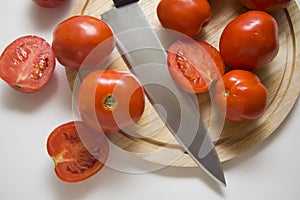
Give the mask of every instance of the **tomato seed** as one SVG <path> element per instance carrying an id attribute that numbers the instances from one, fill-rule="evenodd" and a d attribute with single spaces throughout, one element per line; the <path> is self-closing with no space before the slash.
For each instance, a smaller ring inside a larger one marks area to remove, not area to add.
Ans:
<path id="1" fill-rule="evenodd" d="M 176 60 L 178 68 L 186 78 L 190 80 L 191 82 L 196 84 L 202 80 L 202 79 L 199 72 L 198 71 L 183 55 L 183 53 L 179 52 L 178 52 L 176 56 Z"/>
<path id="2" fill-rule="evenodd" d="M 34 64 L 34 68 L 31 74 L 31 78 L 35 80 L 36 80 L 40 79 L 43 75 L 44 70 L 45 72 L 46 67 L 48 67 L 48 58 L 44 58 L 46 57 L 43 55 L 41 55 L 38 57 L 39 61 L 37 64 Z"/>

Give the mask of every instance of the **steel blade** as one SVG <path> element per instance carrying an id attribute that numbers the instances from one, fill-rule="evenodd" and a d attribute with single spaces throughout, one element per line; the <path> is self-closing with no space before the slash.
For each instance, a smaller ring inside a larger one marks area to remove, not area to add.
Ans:
<path id="1" fill-rule="evenodd" d="M 222 168 L 212 140 L 200 116 L 197 100 L 195 97 L 184 92 L 177 87 L 169 73 L 167 65 L 167 54 L 162 45 L 154 30 L 151 26 L 138 2 L 136 2 L 117 8 L 115 7 L 100 16 L 111 26 L 115 34 L 118 48 L 124 59 L 133 73 L 137 76 L 144 87 L 147 95 L 159 115 L 166 124 L 167 127 L 184 149 L 200 167 L 219 183 L 225 186 L 226 182 Z"/>

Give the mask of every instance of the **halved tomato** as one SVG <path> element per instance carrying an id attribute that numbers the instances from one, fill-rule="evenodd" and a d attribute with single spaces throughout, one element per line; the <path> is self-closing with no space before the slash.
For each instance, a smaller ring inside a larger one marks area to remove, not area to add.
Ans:
<path id="1" fill-rule="evenodd" d="M 90 177 L 95 174 L 102 169 L 107 159 L 109 151 L 108 142 L 106 137 L 102 132 L 97 132 L 86 126 L 80 121 L 74 121 L 61 125 L 52 131 L 48 138 L 47 143 L 47 150 L 50 157 L 54 160 L 55 166 L 55 172 L 58 178 L 64 181 L 69 182 L 76 182 L 84 180 Z"/>
<path id="2" fill-rule="evenodd" d="M 55 67 L 55 58 L 54 54 L 50 45 L 46 40 L 37 36 L 29 35 L 18 38 L 6 47 L 0 58 L 0 77 L 7 83 L 15 89 L 24 92 L 30 93 L 38 91 L 43 88 L 50 79 L 54 71 Z"/>
<path id="3" fill-rule="evenodd" d="M 225 65 L 223 60 L 218 50 L 208 43 L 200 40 L 188 39 L 181 39 L 183 40 L 178 40 L 171 45 L 168 50 L 168 65 L 170 73 L 173 78 L 176 82 L 181 87 L 186 91 L 192 93 L 202 93 L 208 91 L 213 81 L 221 78 L 224 73 L 225 69 Z"/>

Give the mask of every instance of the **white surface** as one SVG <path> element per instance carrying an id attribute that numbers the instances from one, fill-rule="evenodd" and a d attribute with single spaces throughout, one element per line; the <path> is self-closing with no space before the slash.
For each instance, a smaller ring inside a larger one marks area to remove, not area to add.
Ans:
<path id="1" fill-rule="evenodd" d="M 224 188 L 216 184 L 198 168 L 188 169 L 168 167 L 148 173 L 127 173 L 107 166 L 99 173 L 89 180 L 75 184 L 64 183 L 57 179 L 54 173 L 52 160 L 48 156 L 45 145 L 49 133 L 60 124 L 73 120 L 73 116 L 71 104 L 72 100 L 71 93 L 68 86 L 63 67 L 58 64 L 52 79 L 46 87 L 38 93 L 29 95 L 14 91 L 1 80 L 0 85 L 0 117 L 1 121 L 0 144 L 0 199 L 7 200 L 29 199 L 34 200 L 62 200 L 77 199 L 84 200 L 109 199 L 113 200 L 120 199 L 144 200 L 151 199 L 171 199 L 175 200 L 192 199 L 219 200 L 219 199 L 244 200 L 262 199 L 279 200 L 285 199 L 289 200 L 300 199 L 300 171 L 300 128 L 299 124 L 300 112 L 300 102 L 298 101 L 287 119 L 270 138 L 247 153 L 235 159 L 223 164 L 228 186 Z M 58 22 L 67 17 L 71 7 L 71 3 L 57 9 L 49 10 L 38 7 L 29 0 L 10 0 L 1 5 L 0 52 L 16 38 L 28 34 L 34 34 L 44 37 L 51 43 L 53 29 Z M 136 160 L 127 155 L 112 154 L 111 161 L 119 161 L 120 165 L 128 165 L 134 168 L 140 165 L 135 166 Z"/>

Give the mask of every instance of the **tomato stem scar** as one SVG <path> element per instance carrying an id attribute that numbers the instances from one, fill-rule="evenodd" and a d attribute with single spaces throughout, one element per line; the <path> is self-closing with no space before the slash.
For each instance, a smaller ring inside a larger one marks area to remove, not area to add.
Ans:
<path id="1" fill-rule="evenodd" d="M 225 97 L 228 97 L 230 93 L 228 90 L 225 90 L 223 93 L 224 98 Z"/>
<path id="2" fill-rule="evenodd" d="M 107 109 L 109 110 L 113 110 L 116 106 L 117 104 L 117 100 L 114 96 L 110 94 L 111 95 L 106 96 L 106 97 L 103 102 L 103 106 Z"/>
<path id="3" fill-rule="evenodd" d="M 69 151 L 66 150 L 65 148 L 64 150 L 57 155 L 58 156 L 52 157 L 52 159 L 54 162 L 55 167 L 58 163 L 60 163 L 65 162 L 70 160 L 71 159 L 64 158 L 64 154 Z"/>
<path id="4" fill-rule="evenodd" d="M 18 89 L 21 89 L 23 87 L 21 85 L 15 84 L 14 83 L 14 87 Z"/>

